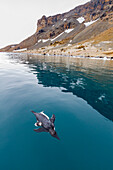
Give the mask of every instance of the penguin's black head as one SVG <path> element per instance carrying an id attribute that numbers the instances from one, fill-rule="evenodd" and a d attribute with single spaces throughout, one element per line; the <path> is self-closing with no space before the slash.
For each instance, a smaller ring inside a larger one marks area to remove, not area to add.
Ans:
<path id="1" fill-rule="evenodd" d="M 52 136 L 58 139 L 59 141 L 60 139 L 57 134 L 55 130 L 54 129 L 50 129 L 49 131 L 51 135 Z"/>

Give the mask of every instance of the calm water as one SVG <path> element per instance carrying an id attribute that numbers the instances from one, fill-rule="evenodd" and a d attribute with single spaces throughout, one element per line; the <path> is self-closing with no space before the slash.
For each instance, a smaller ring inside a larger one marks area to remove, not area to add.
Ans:
<path id="1" fill-rule="evenodd" d="M 1 53 L 0 56 L 0 170 L 113 170 L 113 61 L 105 60 L 99 60 L 78 58 L 37 56 L 22 54 L 5 54 Z M 59 141 L 50 136 L 48 133 L 42 133 L 38 134 L 33 131 L 35 122 L 36 122 L 34 115 L 30 111 L 33 110 L 38 112 L 43 110 L 50 118 L 54 112 L 56 116 L 56 120 L 55 122 L 56 130 L 61 140 Z"/>

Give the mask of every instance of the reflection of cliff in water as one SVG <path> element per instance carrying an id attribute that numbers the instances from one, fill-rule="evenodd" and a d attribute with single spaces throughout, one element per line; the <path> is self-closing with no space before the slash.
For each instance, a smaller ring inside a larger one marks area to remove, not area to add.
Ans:
<path id="1" fill-rule="evenodd" d="M 43 85 L 45 87 L 60 87 L 62 92 L 70 92 L 79 97 L 84 99 L 89 104 L 103 115 L 111 120 L 113 120 L 113 72 L 113 61 L 94 60 L 88 59 L 77 59 L 65 57 L 54 57 L 56 56 L 48 57 L 41 56 L 35 57 L 31 57 L 33 56 L 28 55 L 27 61 L 28 59 L 32 71 L 36 74 L 38 81 L 38 83 Z"/>

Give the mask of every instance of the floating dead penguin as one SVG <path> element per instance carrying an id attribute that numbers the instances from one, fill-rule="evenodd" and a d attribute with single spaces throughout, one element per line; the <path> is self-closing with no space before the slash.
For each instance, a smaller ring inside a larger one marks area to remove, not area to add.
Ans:
<path id="1" fill-rule="evenodd" d="M 37 122 L 35 124 L 36 127 L 41 127 L 37 129 L 34 129 L 34 131 L 38 133 L 43 132 L 49 132 L 51 135 L 52 136 L 58 139 L 59 140 L 60 140 L 55 130 L 54 121 L 55 123 L 55 117 L 54 113 L 50 119 L 49 118 L 46 114 L 45 115 L 43 111 L 38 113 L 37 113 L 33 111 L 30 111 L 36 116 Z"/>

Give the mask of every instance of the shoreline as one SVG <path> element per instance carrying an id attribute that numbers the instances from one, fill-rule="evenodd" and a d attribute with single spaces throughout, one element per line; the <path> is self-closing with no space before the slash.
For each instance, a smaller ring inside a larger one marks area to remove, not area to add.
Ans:
<path id="1" fill-rule="evenodd" d="M 113 60 L 113 57 L 112 56 L 102 55 L 90 55 L 92 56 L 88 55 L 81 55 L 83 54 L 79 55 L 75 55 L 63 54 L 57 54 L 53 53 L 55 54 L 49 53 L 41 53 L 37 51 L 38 52 L 30 51 L 15 51 L 13 52 L 7 52 L 10 53 L 17 53 L 21 54 L 19 53 L 24 54 L 38 55 L 42 56 L 40 55 L 47 56 L 51 56 L 66 57 L 78 58 L 82 58 L 97 59 L 112 60 Z"/>
<path id="2" fill-rule="evenodd" d="M 98 59 L 104 59 L 113 60 L 113 50 L 108 50 L 106 51 L 102 50 L 91 44 L 91 42 L 84 42 L 86 43 L 78 44 L 72 44 L 64 46 L 56 45 L 58 46 L 47 46 L 37 49 L 33 49 L 29 50 L 25 49 L 21 49 L 10 52 L 7 51 L 7 53 L 23 53 L 35 55 L 52 56 L 70 57 L 77 58 L 81 58 Z"/>
<path id="3" fill-rule="evenodd" d="M 113 60 L 113 50 L 109 50 L 105 51 L 99 48 L 98 48 L 90 42 L 84 42 L 86 43 L 74 44 L 69 44 L 64 46 L 63 44 L 63 46 L 59 45 L 54 46 L 52 45 L 46 46 L 38 49 L 34 49 L 28 50 L 29 49 L 22 50 L 22 49 L 14 51 L 12 52 L 17 53 L 24 53 L 36 55 L 54 56 L 59 56 L 72 57 L 76 58 L 77 57 L 82 58 L 86 58 L 107 59 Z"/>

